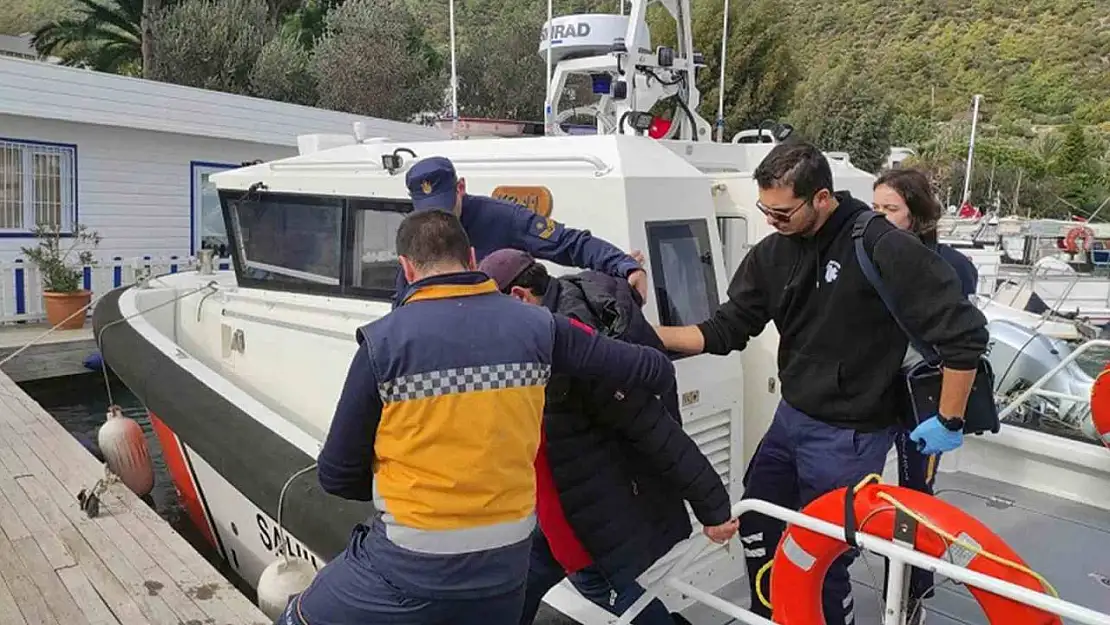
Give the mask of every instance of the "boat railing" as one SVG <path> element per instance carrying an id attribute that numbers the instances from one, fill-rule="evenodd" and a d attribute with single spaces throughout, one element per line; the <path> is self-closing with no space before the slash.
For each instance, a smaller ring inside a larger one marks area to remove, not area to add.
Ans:
<path id="1" fill-rule="evenodd" d="M 1047 382 L 1064 370 L 1072 363 L 1087 352 L 1095 348 L 1110 348 L 1110 340 L 1102 339 L 1092 339 L 1081 344 L 1055 366 L 1024 390 L 1006 405 L 999 413 L 1000 420 L 1005 419 L 1031 398 L 1035 396 L 1059 400 L 1070 401 L 1083 405 L 1089 405 L 1090 397 L 1084 397 L 1047 390 L 1043 388 Z"/>
<path id="2" fill-rule="evenodd" d="M 1110 616 L 1047 594 L 971 570 L 948 561 L 942 560 L 864 531 L 857 531 L 854 538 L 861 549 L 885 557 L 890 562 L 882 618 L 883 625 L 904 625 L 906 617 L 903 596 L 911 566 L 930 571 L 956 582 L 984 590 L 1085 625 L 1105 625 L 1110 622 Z M 654 583 L 647 586 L 643 595 L 618 618 L 598 608 L 590 624 L 626 625 L 655 598 L 666 590 L 671 589 L 743 623 L 751 625 L 775 625 L 772 621 L 697 587 L 683 579 L 684 574 L 705 550 L 713 546 L 703 535 L 690 538 L 683 553 L 670 570 Z M 757 499 L 746 499 L 735 504 L 731 511 L 734 519 L 748 512 L 756 512 L 847 543 L 845 528 L 811 516 Z"/>

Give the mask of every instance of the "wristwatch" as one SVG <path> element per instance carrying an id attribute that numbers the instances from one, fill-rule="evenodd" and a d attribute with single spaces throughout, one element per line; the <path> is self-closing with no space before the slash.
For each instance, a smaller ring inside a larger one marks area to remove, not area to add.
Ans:
<path id="1" fill-rule="evenodd" d="M 964 418 L 960 416 L 946 417 L 938 414 L 937 418 L 944 427 L 951 431 L 962 431 L 965 423 Z"/>

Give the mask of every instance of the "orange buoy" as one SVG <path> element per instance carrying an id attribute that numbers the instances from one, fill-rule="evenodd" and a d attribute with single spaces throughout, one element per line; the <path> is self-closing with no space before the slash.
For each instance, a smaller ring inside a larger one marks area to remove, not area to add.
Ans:
<path id="1" fill-rule="evenodd" d="M 860 522 L 859 531 L 891 540 L 895 534 L 896 508 L 892 500 L 962 542 L 979 546 L 980 552 L 976 553 L 956 545 L 951 545 L 936 532 L 920 523 L 912 537 L 916 551 L 944 560 L 951 560 L 979 573 L 1007 581 L 1040 592 L 1045 588 L 1012 549 L 986 526 L 955 506 L 926 494 L 893 485 L 869 484 L 858 489 L 854 496 L 852 525 Z M 791 524 L 778 545 L 771 570 L 772 621 L 782 625 L 825 625 L 822 604 L 822 586 L 830 565 L 850 547 L 844 542 Z M 992 625 L 1062 625 L 1061 617 L 974 587 L 968 587 Z M 847 488 L 840 488 L 818 498 L 804 508 L 803 513 L 841 526 L 845 525 Z M 1009 561 L 1021 569 L 1003 564 L 987 557 L 984 553 Z"/>
<path id="2" fill-rule="evenodd" d="M 1110 366 L 1107 366 L 1096 378 L 1091 388 L 1090 403 L 1090 409 L 1093 425 L 1104 445 L 1110 448 L 1110 374 Z"/>
<path id="3" fill-rule="evenodd" d="M 1091 249 L 1094 238 L 1094 232 L 1090 227 L 1084 226 L 1077 226 L 1070 229 L 1066 234 L 1064 242 L 1064 249 L 1070 253 L 1074 253 L 1080 250 L 1088 251 Z M 1082 238 L 1082 248 L 1078 242 Z"/>

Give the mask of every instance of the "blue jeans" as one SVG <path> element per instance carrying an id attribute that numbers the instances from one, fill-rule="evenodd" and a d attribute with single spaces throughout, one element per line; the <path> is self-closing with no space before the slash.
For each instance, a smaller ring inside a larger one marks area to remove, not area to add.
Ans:
<path id="1" fill-rule="evenodd" d="M 782 401 L 777 408 L 772 422 L 749 465 L 744 479 L 745 491 L 743 497 L 764 500 L 786 508 L 800 509 L 821 495 L 841 487 L 853 486 L 869 474 L 882 472 L 887 454 L 895 437 L 896 427 L 866 433 L 836 427 L 814 419 Z M 769 619 L 771 611 L 758 600 L 755 581 L 761 568 L 772 559 L 785 528 L 784 522 L 750 511 L 740 516 L 740 538 L 744 552 L 752 598 L 752 611 Z M 850 551 L 831 565 L 825 581 L 822 600 L 825 618 L 830 625 L 850 625 L 855 621 L 848 568 L 856 554 Z M 773 604 L 776 599 L 770 596 L 770 578 L 773 572 L 762 576 L 761 589 L 764 596 Z"/>
<path id="2" fill-rule="evenodd" d="M 620 615 L 644 593 L 644 589 L 634 581 L 624 585 L 613 587 L 595 567 L 588 567 L 568 576 L 552 555 L 548 543 L 539 529 L 533 533 L 532 553 L 525 593 L 524 608 L 519 621 L 520 625 L 530 625 L 534 620 L 544 595 L 566 577 L 584 597 L 615 615 Z M 674 621 L 661 601 L 654 599 L 631 621 L 636 625 L 674 625 Z"/>
<path id="3" fill-rule="evenodd" d="M 923 455 L 909 438 L 910 431 L 902 429 L 898 433 L 895 440 L 898 457 L 898 468 L 899 486 L 905 487 L 932 495 L 941 454 L 929 456 Z M 932 572 L 914 567 L 911 571 L 908 584 L 911 607 L 915 601 L 934 596 L 934 576 Z M 884 576 L 884 595 L 886 581 Z"/>

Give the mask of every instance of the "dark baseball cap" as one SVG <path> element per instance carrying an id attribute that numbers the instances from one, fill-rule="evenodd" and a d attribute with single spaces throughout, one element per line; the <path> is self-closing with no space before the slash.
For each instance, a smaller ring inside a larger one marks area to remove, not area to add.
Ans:
<path id="1" fill-rule="evenodd" d="M 445 157 L 428 157 L 417 162 L 406 172 L 406 184 L 415 210 L 437 209 L 442 210 L 452 210 L 455 205 L 457 193 L 457 175 L 453 163 Z"/>
<path id="2" fill-rule="evenodd" d="M 493 252 L 484 258 L 479 265 L 478 269 L 494 280 L 499 290 L 503 291 L 528 268 L 536 262 L 534 258 L 526 252 L 516 249 L 504 248 Z"/>

